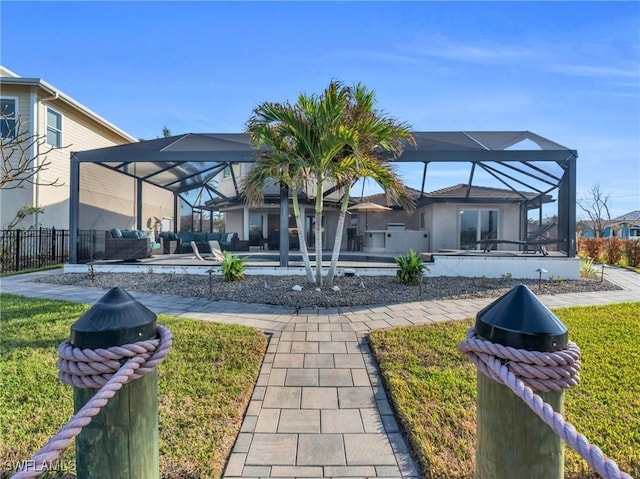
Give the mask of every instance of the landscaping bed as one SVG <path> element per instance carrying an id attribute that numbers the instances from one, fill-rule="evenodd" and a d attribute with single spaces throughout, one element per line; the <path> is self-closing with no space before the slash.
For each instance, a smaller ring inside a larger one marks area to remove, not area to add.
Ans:
<path id="1" fill-rule="evenodd" d="M 227 282 L 220 276 L 212 276 L 210 285 L 208 276 L 181 274 L 162 274 L 147 272 L 143 273 L 101 273 L 90 275 L 83 273 L 54 274 L 43 278 L 39 281 L 78 286 L 109 288 L 117 285 L 128 291 L 196 297 L 261 304 L 279 305 L 294 308 L 371 306 L 442 299 L 458 299 L 498 297 L 506 293 L 518 284 L 527 284 L 535 294 L 557 294 L 620 290 L 618 286 L 598 278 L 575 280 L 543 280 L 539 284 L 537 280 L 510 278 L 426 277 L 421 285 L 403 283 L 394 276 L 336 277 L 334 283 L 340 289 L 336 292 L 328 285 L 324 285 L 320 291 L 306 283 L 306 278 L 299 276 L 247 276 L 239 281 Z M 297 284 L 304 288 L 300 291 L 293 291 L 292 287 Z"/>

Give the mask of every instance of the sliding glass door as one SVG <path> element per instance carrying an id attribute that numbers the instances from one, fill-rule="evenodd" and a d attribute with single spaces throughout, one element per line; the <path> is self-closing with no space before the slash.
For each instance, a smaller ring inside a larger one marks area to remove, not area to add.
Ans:
<path id="1" fill-rule="evenodd" d="M 499 218 L 497 209 L 466 209 L 460 211 L 459 218 L 459 248 L 466 250 L 481 249 L 480 245 L 476 244 L 479 240 L 490 239 L 497 239 L 498 223 Z"/>

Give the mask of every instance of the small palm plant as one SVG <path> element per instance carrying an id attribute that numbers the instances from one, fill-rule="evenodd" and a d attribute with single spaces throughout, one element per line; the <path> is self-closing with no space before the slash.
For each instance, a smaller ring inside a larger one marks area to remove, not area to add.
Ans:
<path id="1" fill-rule="evenodd" d="M 394 259 L 398 267 L 396 275 L 403 283 L 422 283 L 424 270 L 428 271 L 427 267 L 423 262 L 421 256 L 412 249 L 404 256 L 396 257 Z"/>
<path id="2" fill-rule="evenodd" d="M 233 255 L 228 252 L 224 252 L 224 259 L 221 266 L 221 270 L 225 281 L 230 282 L 238 280 L 244 279 L 244 272 L 246 268 L 245 262 L 247 258 L 242 258 Z"/>
<path id="3" fill-rule="evenodd" d="M 595 278 L 597 274 L 596 267 L 595 267 L 593 259 L 588 256 L 584 256 L 580 258 L 580 266 L 581 276 L 588 278 Z"/>

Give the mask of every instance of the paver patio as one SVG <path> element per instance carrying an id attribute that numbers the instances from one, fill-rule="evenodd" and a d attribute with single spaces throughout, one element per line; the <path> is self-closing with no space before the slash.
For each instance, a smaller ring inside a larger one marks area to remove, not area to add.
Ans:
<path id="1" fill-rule="evenodd" d="M 224 478 L 293 477 L 317 478 L 338 477 L 362 478 L 379 477 L 418 478 L 418 472 L 399 429 L 366 341 L 366 333 L 373 329 L 467 318 L 474 315 L 493 299 L 419 302 L 370 308 L 346 308 L 308 311 L 297 315 L 286 308 L 141 293 L 131 293 L 153 312 L 220 322 L 242 324 L 263 329 L 272 336 L 259 377 L 224 474 Z M 608 268 L 606 278 L 624 288 L 619 291 L 540 296 L 541 301 L 549 307 L 606 304 L 640 300 L 640 275 L 616 268 Z M 107 290 L 29 282 L 34 277 L 52 272 L 2 278 L 2 292 L 30 296 L 92 303 L 101 298 Z"/>

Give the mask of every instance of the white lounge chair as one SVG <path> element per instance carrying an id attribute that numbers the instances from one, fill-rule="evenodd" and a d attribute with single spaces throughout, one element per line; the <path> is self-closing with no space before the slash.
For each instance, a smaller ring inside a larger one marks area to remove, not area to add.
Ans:
<path id="1" fill-rule="evenodd" d="M 222 250 L 218 241 L 216 240 L 209 240 L 208 242 L 212 255 L 216 260 L 221 262 L 224 261 L 224 254 Z"/>
<path id="2" fill-rule="evenodd" d="M 203 261 L 212 260 L 216 262 L 221 262 L 225 258 L 219 259 L 214 252 L 213 256 L 209 256 L 203 257 L 199 251 L 197 244 L 193 241 L 191 241 L 190 244 L 192 249 L 195 256 L 198 260 Z"/>

